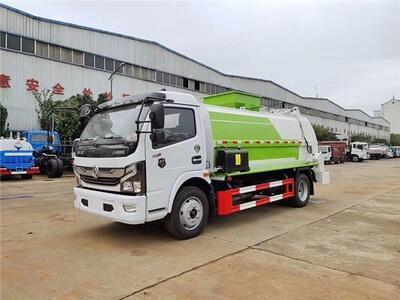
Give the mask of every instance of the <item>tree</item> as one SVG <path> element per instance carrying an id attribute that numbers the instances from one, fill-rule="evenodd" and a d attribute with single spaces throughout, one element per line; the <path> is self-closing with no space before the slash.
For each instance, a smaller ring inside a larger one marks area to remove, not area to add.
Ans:
<path id="1" fill-rule="evenodd" d="M 364 142 L 369 144 L 373 142 L 374 140 L 373 136 L 372 136 L 368 134 L 361 133 L 359 134 L 355 134 L 351 136 L 351 142 Z"/>
<path id="2" fill-rule="evenodd" d="M 107 92 L 105 92 L 98 95 L 97 103 L 98 105 L 109 100 L 109 96 Z"/>
<path id="3" fill-rule="evenodd" d="M 318 141 L 337 141 L 338 139 L 336 135 L 332 132 L 331 132 L 329 128 L 322 125 L 316 124 L 314 124 L 312 125 Z"/>
<path id="4" fill-rule="evenodd" d="M 34 92 L 32 93 L 36 101 L 36 106 L 35 111 L 36 109 L 39 124 L 42 129 L 47 129 L 49 119 L 49 115 L 51 111 L 57 107 L 60 103 L 60 101 L 54 101 L 53 99 L 54 93 L 49 90 L 50 89 L 45 88 L 39 92 Z"/>
<path id="5" fill-rule="evenodd" d="M 390 134 L 390 144 L 393 146 L 400 146 L 400 134 Z"/>
<path id="6" fill-rule="evenodd" d="M 8 112 L 6 107 L 4 107 L 0 102 L 0 136 L 4 136 L 6 132 L 6 121 L 8 116 Z"/>
<path id="7" fill-rule="evenodd" d="M 97 104 L 92 97 L 78 94 L 65 100 L 55 101 L 53 99 L 53 94 L 47 89 L 45 89 L 40 92 L 36 92 L 33 94 L 37 103 L 36 111 L 38 115 L 38 120 L 41 128 L 46 130 L 53 120 L 54 122 L 54 130 L 56 130 L 64 140 L 72 140 L 79 137 L 84 128 L 88 122 L 87 118 L 80 119 L 78 113 L 78 108 L 85 104 Z"/>

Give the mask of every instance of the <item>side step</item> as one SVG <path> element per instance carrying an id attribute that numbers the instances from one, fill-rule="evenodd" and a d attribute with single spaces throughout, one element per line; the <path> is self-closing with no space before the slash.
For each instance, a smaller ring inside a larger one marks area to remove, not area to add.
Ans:
<path id="1" fill-rule="evenodd" d="M 280 200 L 289 198 L 294 197 L 294 179 L 292 178 L 276 181 L 264 183 L 246 187 L 238 188 L 222 191 L 217 192 L 218 211 L 218 215 L 227 215 L 243 210 L 254 207 L 263 205 Z M 266 196 L 260 199 L 236 205 L 233 204 L 233 197 L 242 194 L 265 190 L 276 187 L 281 187 L 279 186 L 283 186 L 284 193 L 271 196 Z"/>

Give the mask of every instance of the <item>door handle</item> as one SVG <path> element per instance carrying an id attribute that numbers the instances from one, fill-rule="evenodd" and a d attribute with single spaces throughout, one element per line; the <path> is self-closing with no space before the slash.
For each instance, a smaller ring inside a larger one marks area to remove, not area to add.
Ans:
<path id="1" fill-rule="evenodd" d="M 202 160 L 202 157 L 199 155 L 195 155 L 197 156 L 193 156 L 192 159 L 192 164 L 201 164 Z"/>

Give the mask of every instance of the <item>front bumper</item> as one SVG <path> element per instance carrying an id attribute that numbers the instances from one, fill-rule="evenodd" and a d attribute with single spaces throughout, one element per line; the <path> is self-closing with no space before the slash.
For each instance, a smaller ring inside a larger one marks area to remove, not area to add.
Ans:
<path id="1" fill-rule="evenodd" d="M 83 211 L 104 217 L 114 221 L 129 224 L 141 224 L 145 222 L 146 218 L 146 196 L 137 196 L 123 195 L 81 188 L 79 187 L 75 187 L 74 192 L 76 196 L 74 203 L 75 207 Z M 136 206 L 136 212 L 126 212 L 123 205 L 127 205 Z"/>

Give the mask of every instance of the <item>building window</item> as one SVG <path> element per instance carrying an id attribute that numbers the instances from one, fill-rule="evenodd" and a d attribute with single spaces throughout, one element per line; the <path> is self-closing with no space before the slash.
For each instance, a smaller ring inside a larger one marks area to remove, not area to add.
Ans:
<path id="1" fill-rule="evenodd" d="M 72 63 L 72 50 L 70 49 L 65 48 L 61 48 L 61 60 L 67 62 Z"/>
<path id="2" fill-rule="evenodd" d="M 155 73 L 155 70 L 150 70 L 149 68 L 148 73 L 148 80 L 155 81 L 155 75 L 156 77 Z"/>
<path id="3" fill-rule="evenodd" d="M 60 47 L 58 46 L 53 45 L 49 45 L 49 57 L 56 60 L 60 60 Z"/>
<path id="4" fill-rule="evenodd" d="M 188 78 L 183 77 L 183 86 L 184 88 L 188 88 Z"/>
<path id="5" fill-rule="evenodd" d="M 170 75 L 170 84 L 175 86 L 176 84 L 177 86 L 177 76 L 175 75 Z"/>
<path id="6" fill-rule="evenodd" d="M 196 80 L 194 82 L 194 90 L 199 91 L 200 91 L 200 82 Z"/>
<path id="7" fill-rule="evenodd" d="M 115 60 L 115 70 L 119 70 L 116 72 L 122 74 L 124 73 L 124 68 L 123 66 L 118 69 L 118 68 L 123 62 Z"/>
<path id="8" fill-rule="evenodd" d="M 48 45 L 47 43 L 37 42 L 36 43 L 36 55 L 47 58 L 48 56 Z"/>
<path id="9" fill-rule="evenodd" d="M 94 55 L 89 53 L 85 53 L 84 55 L 85 59 L 84 60 L 85 66 L 94 67 Z"/>
<path id="10" fill-rule="evenodd" d="M 156 73 L 156 81 L 162 83 L 163 79 L 162 81 L 162 72 L 158 71 Z"/>
<path id="11" fill-rule="evenodd" d="M 188 81 L 188 88 L 192 90 L 195 90 L 195 81 L 190 79 Z"/>
<path id="12" fill-rule="evenodd" d="M 137 78 L 141 78 L 141 68 L 139 66 L 135 66 L 134 64 L 133 69 L 133 76 Z"/>
<path id="13" fill-rule="evenodd" d="M 35 47 L 34 43 L 35 43 L 33 39 L 26 38 L 22 38 L 22 51 L 25 52 L 34 54 L 35 50 Z"/>
<path id="14" fill-rule="evenodd" d="M 142 79 L 147 80 L 148 80 L 148 69 L 146 68 L 141 68 Z"/>
<path id="15" fill-rule="evenodd" d="M 211 85 L 208 83 L 206 83 L 206 91 L 207 93 L 211 93 Z"/>
<path id="16" fill-rule="evenodd" d="M 0 47 L 1 47 L 5 48 L 6 34 L 4 32 L 0 32 Z"/>
<path id="17" fill-rule="evenodd" d="M 83 52 L 79 51 L 73 50 L 73 63 L 79 65 L 83 65 Z"/>
<path id="18" fill-rule="evenodd" d="M 95 59 L 95 67 L 99 69 L 104 69 L 105 66 L 104 57 L 100 56 L 97 56 L 96 54 Z"/>
<path id="19" fill-rule="evenodd" d="M 164 73 L 163 80 L 164 83 L 169 85 L 170 83 L 170 74 L 166 73 Z"/>
<path id="20" fill-rule="evenodd" d="M 211 85 L 211 94 L 215 94 L 216 92 L 216 86 L 212 84 Z"/>
<path id="21" fill-rule="evenodd" d="M 207 92 L 206 91 L 206 84 L 204 82 L 200 82 L 200 84 L 199 91 L 203 93 Z M 196 87 L 196 80 L 195 83 L 195 90 L 197 90 Z"/>
<path id="22" fill-rule="evenodd" d="M 179 76 L 177 78 L 177 86 L 182 87 L 183 87 L 183 82 L 184 78 Z"/>
<path id="23" fill-rule="evenodd" d="M 20 51 L 21 49 L 21 38 L 18 36 L 11 34 L 7 34 L 7 48 L 10 49 L 16 50 Z"/>
<path id="24" fill-rule="evenodd" d="M 105 66 L 106 70 L 113 72 L 114 70 L 114 60 L 113 60 L 109 58 L 105 58 Z"/>
<path id="25" fill-rule="evenodd" d="M 125 67 L 125 75 L 132 77 L 133 77 L 133 66 L 130 64 L 125 64 L 124 69 Z"/>

